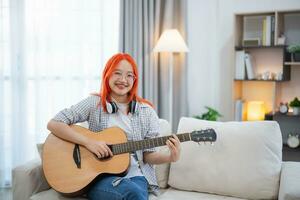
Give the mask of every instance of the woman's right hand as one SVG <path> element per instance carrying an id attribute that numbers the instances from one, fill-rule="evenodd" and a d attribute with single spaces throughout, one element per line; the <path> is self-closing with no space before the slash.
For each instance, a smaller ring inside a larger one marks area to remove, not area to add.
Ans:
<path id="1" fill-rule="evenodd" d="M 89 151 L 93 153 L 99 158 L 101 158 L 112 157 L 113 155 L 112 151 L 110 149 L 106 143 L 107 142 L 102 141 L 90 140 L 89 139 L 85 145 L 85 146 Z"/>

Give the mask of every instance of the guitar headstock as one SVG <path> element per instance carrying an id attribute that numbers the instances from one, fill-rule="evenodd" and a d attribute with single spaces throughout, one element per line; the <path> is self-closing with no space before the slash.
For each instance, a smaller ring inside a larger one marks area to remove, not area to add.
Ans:
<path id="1" fill-rule="evenodd" d="M 191 140 L 195 142 L 215 142 L 217 138 L 217 136 L 215 130 L 211 128 L 207 129 L 201 130 L 191 132 Z"/>

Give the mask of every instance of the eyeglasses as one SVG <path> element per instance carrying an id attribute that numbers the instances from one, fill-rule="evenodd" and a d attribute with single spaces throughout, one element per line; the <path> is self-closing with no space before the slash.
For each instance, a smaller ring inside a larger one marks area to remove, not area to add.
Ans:
<path id="1" fill-rule="evenodd" d="M 126 81 L 127 80 L 128 82 L 132 82 L 134 81 L 136 77 L 135 78 L 134 74 L 130 73 L 125 74 L 124 72 L 124 74 L 120 71 L 114 71 L 112 74 L 113 77 L 119 80 L 122 80 L 124 76 Z"/>

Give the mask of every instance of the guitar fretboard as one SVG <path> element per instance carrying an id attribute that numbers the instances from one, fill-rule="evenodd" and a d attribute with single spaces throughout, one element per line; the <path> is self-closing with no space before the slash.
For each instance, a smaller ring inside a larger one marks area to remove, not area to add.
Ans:
<path id="1" fill-rule="evenodd" d="M 161 137 L 149 139 L 137 141 L 129 141 L 125 143 L 115 144 L 111 146 L 113 154 L 115 155 L 124 153 L 128 153 L 133 152 L 138 150 L 147 149 L 155 147 L 162 146 L 166 145 L 166 141 L 171 137 L 173 137 L 170 135 L 168 136 Z M 181 142 L 190 141 L 191 139 L 190 133 L 184 133 L 180 134 L 176 134 L 176 135 L 180 141 Z"/>

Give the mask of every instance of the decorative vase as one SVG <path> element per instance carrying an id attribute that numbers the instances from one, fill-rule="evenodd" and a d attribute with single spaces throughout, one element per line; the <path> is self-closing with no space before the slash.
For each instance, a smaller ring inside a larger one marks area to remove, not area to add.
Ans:
<path id="1" fill-rule="evenodd" d="M 298 53 L 294 53 L 290 54 L 292 55 L 292 61 L 295 62 L 300 62 L 300 52 L 296 52 Z"/>
<path id="2" fill-rule="evenodd" d="M 299 115 L 300 113 L 300 107 L 293 107 L 293 115 Z"/>

